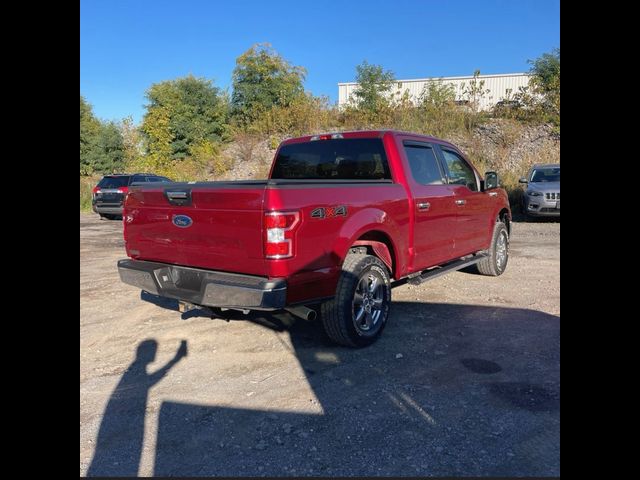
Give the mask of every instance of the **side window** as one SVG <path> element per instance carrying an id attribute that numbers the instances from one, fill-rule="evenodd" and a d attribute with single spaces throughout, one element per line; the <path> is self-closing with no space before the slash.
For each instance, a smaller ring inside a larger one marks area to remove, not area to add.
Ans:
<path id="1" fill-rule="evenodd" d="M 443 176 L 438 163 L 434 150 L 430 145 L 405 142 L 404 147 L 412 174 L 416 182 L 425 185 L 434 185 L 443 184 Z"/>
<path id="2" fill-rule="evenodd" d="M 130 183 L 139 182 L 146 182 L 146 177 L 139 175 L 134 175 Z"/>
<path id="3" fill-rule="evenodd" d="M 478 191 L 478 187 L 475 175 L 473 171 L 463 158 L 456 153 L 443 148 L 442 151 L 447 167 L 449 174 L 449 184 L 466 185 L 471 191 Z"/>

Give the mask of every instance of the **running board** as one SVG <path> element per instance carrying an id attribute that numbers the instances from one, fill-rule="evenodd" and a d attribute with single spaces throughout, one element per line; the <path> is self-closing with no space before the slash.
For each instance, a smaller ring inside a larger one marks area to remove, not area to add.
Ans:
<path id="1" fill-rule="evenodd" d="M 484 252 L 473 255 L 470 257 L 465 257 L 460 259 L 423 272 L 415 275 L 408 278 L 407 282 L 414 285 L 418 285 L 426 281 L 466 267 L 477 263 L 488 256 L 488 253 Z"/>

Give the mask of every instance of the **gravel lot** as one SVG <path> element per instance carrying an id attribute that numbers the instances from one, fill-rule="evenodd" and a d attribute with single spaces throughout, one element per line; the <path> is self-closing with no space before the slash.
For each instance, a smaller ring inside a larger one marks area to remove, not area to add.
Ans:
<path id="1" fill-rule="evenodd" d="M 515 476 L 559 475 L 559 322 L 560 305 L 559 260 L 560 224 L 556 222 L 514 223 L 509 264 L 504 275 L 493 278 L 458 271 L 419 286 L 404 285 L 394 289 L 391 319 L 380 341 L 362 351 L 335 347 L 326 340 L 319 324 L 296 320 L 288 314 L 212 319 L 196 311 L 181 314 L 171 309 L 172 303 L 159 301 L 119 281 L 115 262 L 125 256 L 119 221 L 100 221 L 96 215 L 80 214 L 80 357 L 80 475 L 283 476 L 445 476 L 468 475 Z"/>

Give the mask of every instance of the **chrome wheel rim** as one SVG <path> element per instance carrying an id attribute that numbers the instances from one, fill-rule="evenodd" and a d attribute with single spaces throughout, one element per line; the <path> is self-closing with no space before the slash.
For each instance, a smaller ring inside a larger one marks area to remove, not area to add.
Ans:
<path id="1" fill-rule="evenodd" d="M 508 241 L 506 232 L 502 231 L 499 236 L 496 246 L 496 257 L 497 263 L 500 268 L 503 268 L 506 262 L 508 253 Z"/>
<path id="2" fill-rule="evenodd" d="M 384 280 L 376 273 L 371 271 L 361 277 L 355 291 L 352 306 L 353 318 L 353 322 L 356 328 L 361 334 L 370 335 L 374 333 L 381 327 L 384 310 L 385 289 Z"/>

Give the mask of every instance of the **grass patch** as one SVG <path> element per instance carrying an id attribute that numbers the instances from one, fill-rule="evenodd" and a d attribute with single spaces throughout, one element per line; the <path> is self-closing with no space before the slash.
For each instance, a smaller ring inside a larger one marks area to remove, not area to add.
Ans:
<path id="1" fill-rule="evenodd" d="M 80 176 L 80 212 L 92 212 L 92 191 L 93 187 L 97 184 L 101 177 L 99 176 Z"/>

